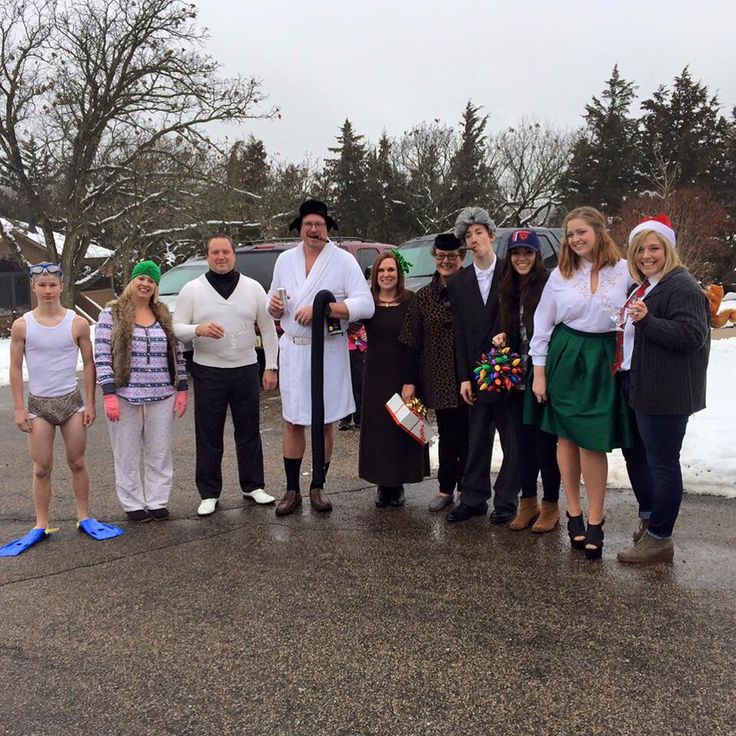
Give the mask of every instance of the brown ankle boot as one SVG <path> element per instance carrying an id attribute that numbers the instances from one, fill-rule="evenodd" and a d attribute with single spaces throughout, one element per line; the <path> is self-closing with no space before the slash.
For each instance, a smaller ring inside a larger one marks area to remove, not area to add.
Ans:
<path id="1" fill-rule="evenodd" d="M 532 533 L 546 533 L 555 529 L 559 523 L 560 519 L 559 504 L 556 502 L 542 501 L 541 508 L 541 512 L 537 520 L 532 527 Z"/>
<path id="2" fill-rule="evenodd" d="M 513 520 L 508 524 L 508 528 L 516 531 L 526 529 L 536 520 L 540 513 L 536 497 L 530 498 L 521 498 L 518 512 Z"/>
<path id="3" fill-rule="evenodd" d="M 673 561 L 674 553 L 674 544 L 672 538 L 664 539 L 657 539 L 645 533 L 638 543 L 630 548 L 618 553 L 617 558 L 619 562 L 630 564 L 645 564 L 668 563 Z"/>

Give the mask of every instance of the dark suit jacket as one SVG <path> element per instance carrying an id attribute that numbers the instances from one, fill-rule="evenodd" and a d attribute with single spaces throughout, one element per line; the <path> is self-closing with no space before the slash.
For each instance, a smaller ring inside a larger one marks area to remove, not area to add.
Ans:
<path id="1" fill-rule="evenodd" d="M 480 359 L 481 354 L 491 349 L 491 339 L 498 330 L 499 314 L 499 282 L 502 263 L 497 261 L 495 267 L 488 299 L 484 305 L 473 264 L 463 268 L 448 281 L 448 294 L 453 307 L 455 340 L 455 359 L 458 381 L 471 381 L 478 399 L 490 402 L 505 398 L 497 392 L 478 392 L 472 372 Z"/>
<path id="2" fill-rule="evenodd" d="M 707 298 L 695 280 L 686 269 L 678 267 L 665 276 L 644 298 L 649 314 L 636 325 L 630 376 L 630 403 L 633 408 L 647 414 L 658 415 L 689 415 L 704 408 L 706 395 L 706 377 L 710 346 L 710 316 Z"/>

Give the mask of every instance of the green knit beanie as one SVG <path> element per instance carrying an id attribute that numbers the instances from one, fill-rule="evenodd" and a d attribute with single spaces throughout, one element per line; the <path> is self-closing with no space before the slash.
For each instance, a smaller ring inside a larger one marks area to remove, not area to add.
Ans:
<path id="1" fill-rule="evenodd" d="M 144 275 L 148 276 L 155 281 L 157 285 L 160 283 L 161 273 L 159 266 L 152 261 L 146 260 L 135 265 L 131 273 L 131 280 L 139 276 Z"/>

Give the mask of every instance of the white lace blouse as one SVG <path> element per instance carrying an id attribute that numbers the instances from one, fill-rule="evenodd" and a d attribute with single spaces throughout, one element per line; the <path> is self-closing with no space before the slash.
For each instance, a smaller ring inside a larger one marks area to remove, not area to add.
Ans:
<path id="1" fill-rule="evenodd" d="M 592 263 L 584 261 L 569 279 L 565 279 L 556 268 L 549 277 L 536 310 L 534 320 L 534 332 L 530 345 L 530 353 L 534 365 L 545 366 L 550 337 L 556 325 L 562 323 L 575 330 L 591 333 L 611 332 L 618 318 L 618 311 L 625 302 L 632 280 L 629 274 L 626 259 L 621 259 L 615 266 L 603 268 L 599 273 L 598 289 L 595 294 L 591 293 L 590 286 Z"/>

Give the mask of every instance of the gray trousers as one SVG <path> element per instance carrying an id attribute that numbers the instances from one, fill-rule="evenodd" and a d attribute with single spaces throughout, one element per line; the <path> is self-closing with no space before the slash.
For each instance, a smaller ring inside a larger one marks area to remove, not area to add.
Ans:
<path id="1" fill-rule="evenodd" d="M 117 422 L 107 422 L 113 453 L 117 495 L 123 510 L 127 512 L 145 508 L 154 509 L 167 507 L 173 481 L 172 444 L 175 394 L 166 399 L 144 404 L 133 404 L 119 396 L 120 418 Z"/>

